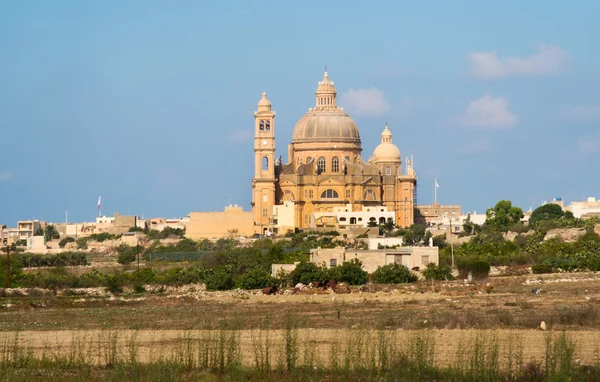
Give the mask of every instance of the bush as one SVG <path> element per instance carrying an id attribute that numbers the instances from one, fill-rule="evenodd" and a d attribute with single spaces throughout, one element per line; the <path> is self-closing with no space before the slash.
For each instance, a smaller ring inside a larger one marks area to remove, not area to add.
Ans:
<path id="1" fill-rule="evenodd" d="M 24 275 L 22 269 L 20 261 L 14 257 L 10 257 L 10 270 L 11 284 L 11 288 L 19 287 Z M 0 287 L 7 287 L 7 259 L 5 255 L 0 258 Z"/>
<path id="2" fill-rule="evenodd" d="M 108 291 L 114 294 L 122 293 L 123 291 L 121 280 L 116 277 L 118 276 L 111 276 L 106 278 L 107 286 L 107 291 Z"/>
<path id="3" fill-rule="evenodd" d="M 368 278 L 368 273 L 362 269 L 362 262 L 357 259 L 352 259 L 354 260 L 344 262 L 341 266 L 337 266 L 329 269 L 328 274 L 328 279 L 332 279 L 337 281 L 347 283 L 351 285 L 361 285 L 367 282 Z"/>
<path id="4" fill-rule="evenodd" d="M 60 248 L 64 248 L 67 243 L 75 242 L 75 239 L 71 237 L 66 237 L 61 240 L 60 239 L 59 246 Z"/>
<path id="5" fill-rule="evenodd" d="M 473 260 L 468 260 L 458 263 L 459 274 L 461 278 L 467 278 L 469 271 L 474 279 L 484 279 L 488 277 L 490 269 L 490 265 L 487 261 L 477 259 Z"/>
<path id="6" fill-rule="evenodd" d="M 233 278 L 230 272 L 223 269 L 218 269 L 211 273 L 206 275 L 205 279 L 205 283 L 207 290 L 228 290 L 232 289 L 234 285 Z"/>
<path id="7" fill-rule="evenodd" d="M 87 265 L 88 263 L 86 254 L 79 252 L 64 252 L 53 255 L 47 255 L 28 253 L 19 254 L 14 256 L 20 263 L 22 267 L 49 267 L 68 266 Z"/>
<path id="8" fill-rule="evenodd" d="M 542 263 L 534 265 L 531 268 L 533 273 L 538 274 L 542 274 L 553 273 L 554 271 L 554 267 L 549 264 Z"/>
<path id="9" fill-rule="evenodd" d="M 239 288 L 246 289 L 256 289 L 268 287 L 273 286 L 275 283 L 269 272 L 264 269 L 258 267 L 248 271 L 240 277 L 237 284 Z"/>
<path id="10" fill-rule="evenodd" d="M 450 267 L 446 265 L 441 265 L 443 264 L 438 265 L 434 263 L 430 263 L 426 265 L 426 269 L 422 273 L 426 280 L 453 280 L 452 271 Z"/>
<path id="11" fill-rule="evenodd" d="M 299 283 L 305 284 L 309 284 L 314 281 L 317 282 L 322 282 L 326 280 L 328 276 L 327 270 L 321 267 L 319 267 L 315 264 L 310 262 L 302 261 L 296 267 L 290 274 L 290 278 L 293 286 Z"/>
<path id="12" fill-rule="evenodd" d="M 126 244 L 121 244 L 117 249 L 118 254 L 119 254 L 117 259 L 118 263 L 123 264 L 128 264 L 135 261 L 138 254 L 141 253 L 142 247 L 138 245 L 139 246 L 130 246 Z"/>
<path id="13" fill-rule="evenodd" d="M 386 284 L 394 284 L 416 282 L 418 278 L 417 276 L 411 273 L 409 269 L 406 266 L 399 264 L 394 263 L 383 266 L 378 267 L 376 271 L 372 275 L 372 280 L 377 283 Z"/>

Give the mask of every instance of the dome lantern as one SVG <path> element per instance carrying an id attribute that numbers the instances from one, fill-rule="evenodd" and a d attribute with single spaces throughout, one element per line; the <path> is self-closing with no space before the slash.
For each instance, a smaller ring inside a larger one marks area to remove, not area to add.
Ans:
<path id="1" fill-rule="evenodd" d="M 334 82 L 329 80 L 327 69 L 325 69 L 323 80 L 318 82 L 318 86 L 316 92 L 316 110 L 337 110 L 336 99 L 336 95 L 337 93 L 334 84 Z"/>

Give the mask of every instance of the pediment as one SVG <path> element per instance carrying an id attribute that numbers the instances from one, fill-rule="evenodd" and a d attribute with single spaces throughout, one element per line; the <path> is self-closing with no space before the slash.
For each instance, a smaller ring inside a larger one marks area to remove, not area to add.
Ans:
<path id="1" fill-rule="evenodd" d="M 375 185 L 379 185 L 380 183 L 376 181 L 371 177 L 368 177 L 367 179 L 362 182 L 363 187 L 364 186 Z"/>
<path id="2" fill-rule="evenodd" d="M 319 179 L 318 184 L 321 185 L 345 185 L 344 181 L 339 179 L 340 178 L 330 176 L 326 176 L 321 179 Z"/>
<path id="3" fill-rule="evenodd" d="M 286 186 L 296 186 L 296 183 L 291 180 L 287 179 L 286 179 L 279 182 L 279 185 L 283 187 Z"/>

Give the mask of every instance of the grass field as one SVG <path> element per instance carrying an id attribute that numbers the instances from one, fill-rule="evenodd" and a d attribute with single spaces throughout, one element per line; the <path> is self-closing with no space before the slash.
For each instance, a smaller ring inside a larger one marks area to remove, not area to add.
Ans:
<path id="1" fill-rule="evenodd" d="M 569 375 L 573 378 L 588 378 L 598 371 L 600 348 L 600 275 L 591 273 L 494 277 L 483 283 L 466 286 L 462 281 L 389 286 L 368 285 L 346 294 L 335 294 L 319 290 L 305 290 L 298 294 L 261 295 L 258 291 L 207 292 L 199 285 L 147 289 L 143 294 L 129 291 L 115 297 L 102 289 L 52 291 L 39 289 L 2 291 L 0 314 L 3 380 L 26 379 L 36 372 L 49 380 L 65 378 L 156 380 L 242 379 L 246 380 L 295 379 L 318 380 L 347 379 L 351 369 L 360 380 L 392 380 L 398 368 L 415 371 L 404 375 L 408 379 L 471 380 L 505 380 L 512 376 L 536 375 L 543 380 Z M 172 374 L 157 373 L 153 368 L 168 364 Z M 72 369 L 67 375 L 58 373 L 65 362 Z M 547 332 L 538 328 L 544 320 Z"/>

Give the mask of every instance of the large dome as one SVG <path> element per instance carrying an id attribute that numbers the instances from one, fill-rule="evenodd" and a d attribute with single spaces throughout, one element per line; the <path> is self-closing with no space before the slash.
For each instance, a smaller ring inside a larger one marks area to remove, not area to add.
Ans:
<path id="1" fill-rule="evenodd" d="M 310 142 L 314 141 L 337 142 L 347 142 L 360 143 L 360 137 L 358 128 L 356 124 L 347 114 L 340 110 L 332 111 L 327 111 L 311 110 L 302 117 L 295 126 L 292 138 L 292 143 Z"/>
<path id="2" fill-rule="evenodd" d="M 334 82 L 329 80 L 327 71 L 325 71 L 323 80 L 319 82 L 316 92 L 316 106 L 312 108 L 299 120 L 294 129 L 292 139 L 292 143 L 326 142 L 345 142 L 360 145 L 360 137 L 358 128 L 356 124 L 336 103 L 336 90 L 334 86 Z"/>

